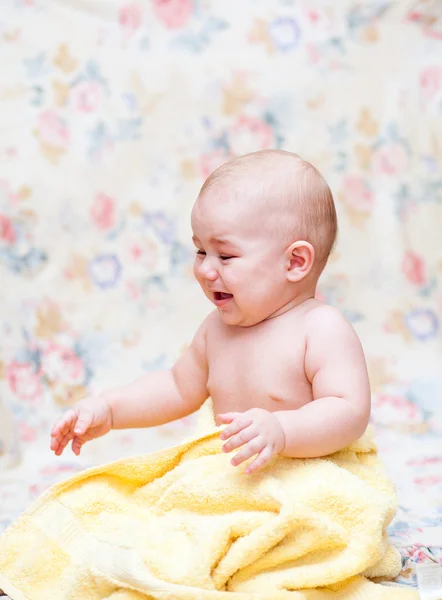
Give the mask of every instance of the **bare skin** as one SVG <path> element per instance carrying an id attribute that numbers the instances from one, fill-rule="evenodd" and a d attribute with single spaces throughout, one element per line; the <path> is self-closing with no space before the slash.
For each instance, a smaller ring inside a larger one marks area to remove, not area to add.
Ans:
<path id="1" fill-rule="evenodd" d="M 281 240 L 262 225 L 268 207 L 250 209 L 250 202 L 239 202 L 227 193 L 213 201 L 213 191 L 209 190 L 199 197 L 192 212 L 192 224 L 196 249 L 195 275 L 204 292 L 217 308 L 202 324 L 190 346 L 170 371 L 149 374 L 130 384 L 81 401 L 60 418 L 52 430 L 51 449 L 59 456 L 71 440 L 74 453 L 79 454 L 83 443 L 115 429 L 156 426 L 183 417 L 195 411 L 211 395 L 218 425 L 226 425 L 220 435 L 225 453 L 240 449 L 231 460 L 236 466 L 247 461 L 246 473 L 262 468 L 276 454 L 292 457 L 319 457 L 340 450 L 360 437 L 367 427 L 370 410 L 370 391 L 364 354 L 358 338 L 352 327 L 336 309 L 322 304 L 314 298 L 318 274 L 315 270 L 315 250 L 309 242 L 298 240 L 282 245 Z"/>

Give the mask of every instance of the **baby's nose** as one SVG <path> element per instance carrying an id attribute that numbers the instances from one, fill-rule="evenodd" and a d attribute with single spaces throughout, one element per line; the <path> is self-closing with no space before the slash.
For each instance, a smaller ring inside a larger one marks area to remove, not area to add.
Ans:
<path id="1" fill-rule="evenodd" d="M 200 264 L 198 269 L 200 276 L 208 280 L 213 281 L 217 280 L 218 274 L 216 270 L 211 263 L 210 258 L 206 257 Z"/>

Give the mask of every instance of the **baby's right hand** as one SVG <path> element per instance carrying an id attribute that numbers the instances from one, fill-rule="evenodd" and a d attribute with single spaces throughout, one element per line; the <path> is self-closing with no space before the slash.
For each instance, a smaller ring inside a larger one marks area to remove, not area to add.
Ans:
<path id="1" fill-rule="evenodd" d="M 102 397 L 95 397 L 85 399 L 76 404 L 61 417 L 54 426 L 51 432 L 51 442 L 50 447 L 57 456 L 61 455 L 67 444 L 72 440 L 72 450 L 76 455 L 80 454 L 82 445 L 86 442 L 104 435 L 112 429 L 112 413 L 109 404 Z"/>

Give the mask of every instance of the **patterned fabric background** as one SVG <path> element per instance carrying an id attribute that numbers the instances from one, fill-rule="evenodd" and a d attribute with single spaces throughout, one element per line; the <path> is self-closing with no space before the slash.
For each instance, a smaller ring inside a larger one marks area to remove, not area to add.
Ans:
<path id="1" fill-rule="evenodd" d="M 334 191 L 340 220 L 340 241 L 319 287 L 319 297 L 341 309 L 354 324 L 363 341 L 369 363 L 373 393 L 373 418 L 382 455 L 398 486 L 401 509 L 390 532 L 405 556 L 402 581 L 414 581 L 413 562 L 442 558 L 442 423 L 441 328 L 442 294 L 442 34 L 437 20 L 409 1 L 291 0 L 155 0 L 124 3 L 117 0 L 3 0 L 0 9 L 0 288 L 0 437 L 3 451 L 0 493 L 0 516 L 2 528 L 50 484 L 89 465 L 171 444 L 190 432 L 193 418 L 152 430 L 117 432 L 87 446 L 80 460 L 68 452 L 56 461 L 49 451 L 49 430 L 56 416 L 79 397 L 171 364 L 211 308 L 193 281 L 189 218 L 191 205 L 205 176 L 231 156 L 273 146 L 298 152 L 322 170 Z"/>

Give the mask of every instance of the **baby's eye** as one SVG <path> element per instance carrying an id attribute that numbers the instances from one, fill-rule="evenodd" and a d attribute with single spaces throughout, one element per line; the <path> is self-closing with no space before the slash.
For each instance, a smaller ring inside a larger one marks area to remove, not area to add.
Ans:
<path id="1" fill-rule="evenodd" d="M 205 254 L 207 253 L 202 250 L 197 250 L 196 254 L 202 256 L 207 255 Z"/>
<path id="2" fill-rule="evenodd" d="M 234 258 L 233 256 L 220 256 L 219 258 L 224 261 L 224 260 L 228 260 Z"/>

